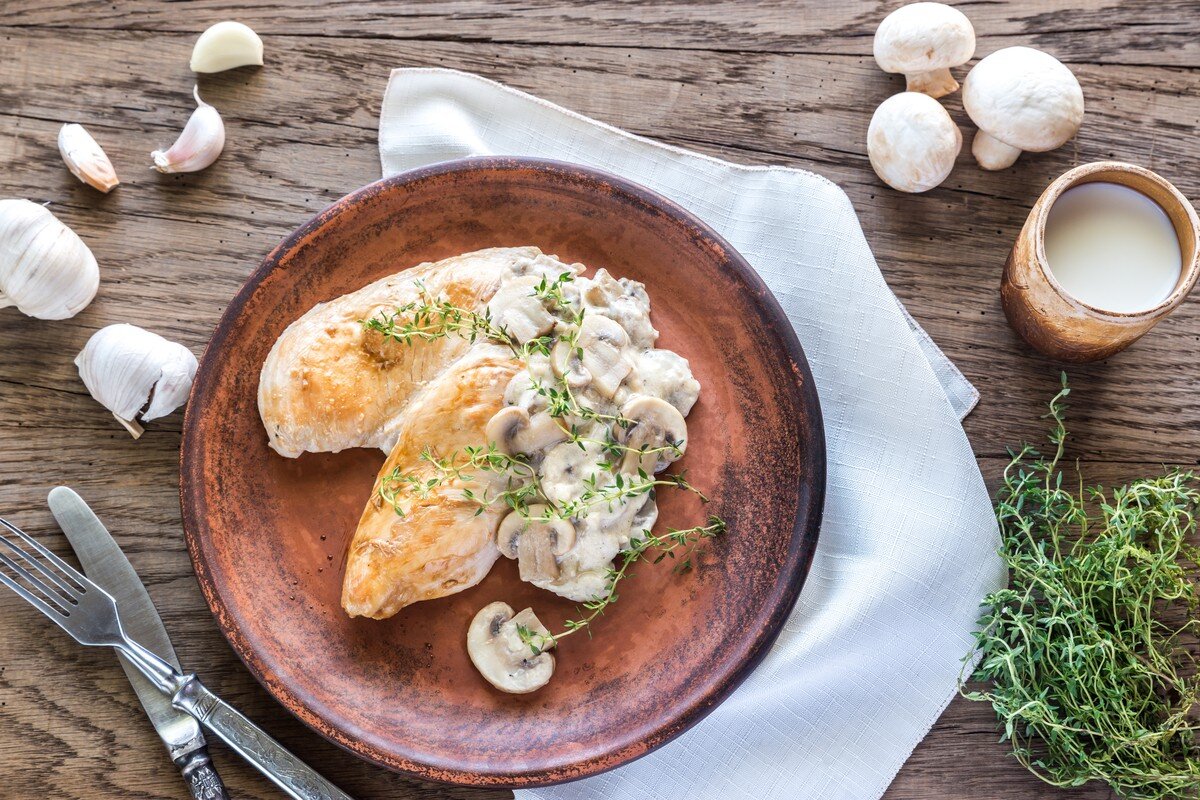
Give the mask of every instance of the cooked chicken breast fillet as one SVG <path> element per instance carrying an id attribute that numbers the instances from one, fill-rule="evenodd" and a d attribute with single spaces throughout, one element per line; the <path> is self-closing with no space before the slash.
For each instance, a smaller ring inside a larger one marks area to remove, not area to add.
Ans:
<path id="1" fill-rule="evenodd" d="M 522 342 L 550 318 L 530 296 L 532 285 L 544 275 L 552 280 L 564 272 L 580 273 L 582 265 L 567 265 L 533 247 L 485 249 L 412 268 L 312 309 L 285 329 L 263 364 L 258 393 L 259 409 L 271 447 L 286 458 L 307 452 L 334 452 L 353 447 L 377 447 L 389 453 L 349 548 L 343 587 L 343 607 L 351 616 L 390 617 L 407 604 L 459 592 L 482 580 L 498 556 L 494 540 L 501 512 L 492 509 L 476 516 L 478 505 L 463 498 L 461 481 L 446 481 L 423 498 L 403 502 L 404 517 L 379 495 L 380 482 L 395 469 L 432 478 L 432 467 L 419 458 L 427 449 L 443 458 L 466 446 L 486 445 L 485 425 L 503 404 L 504 389 L 521 365 L 508 348 L 481 340 L 473 343 L 456 334 L 404 344 L 364 329 L 362 322 L 421 300 L 423 285 L 427 298 L 480 312 L 495 298 L 494 318 Z"/>
<path id="2" fill-rule="evenodd" d="M 478 446 L 486 441 L 484 427 L 503 404 L 503 389 L 522 365 L 506 347 L 478 344 L 409 402 L 397 432 L 397 442 L 382 469 L 349 548 L 343 586 L 342 607 L 352 616 L 388 618 L 408 604 L 454 593 L 479 583 L 500 555 L 495 543 L 497 527 L 507 508 L 490 507 L 477 515 L 480 505 L 462 497 L 464 487 L 482 495 L 486 473 L 469 482 L 456 479 L 444 481 L 423 498 L 407 496 L 400 501 L 403 517 L 380 495 L 380 483 L 395 469 L 424 481 L 437 475 L 434 467 L 420 457 L 424 450 L 443 458 L 467 446 Z"/>
<path id="3" fill-rule="evenodd" d="M 259 410 L 272 448 L 285 457 L 296 457 L 305 452 L 335 452 L 354 447 L 377 447 L 389 453 L 396 440 L 396 424 L 414 393 L 444 370 L 471 347 L 465 339 L 453 335 L 408 346 L 364 329 L 360 321 L 395 312 L 397 308 L 419 300 L 422 284 L 430 296 L 473 310 L 482 310 L 505 278 L 527 268 L 528 263 L 551 259 L 534 247 L 488 249 L 414 267 L 311 309 L 288 327 L 274 345 L 262 368 L 258 393 Z"/>

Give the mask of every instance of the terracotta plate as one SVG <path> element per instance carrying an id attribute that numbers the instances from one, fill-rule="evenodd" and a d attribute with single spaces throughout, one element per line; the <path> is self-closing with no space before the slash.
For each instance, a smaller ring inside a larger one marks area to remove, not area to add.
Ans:
<path id="1" fill-rule="evenodd" d="M 719 704 L 766 653 L 798 596 L 816 544 L 824 495 L 825 457 L 820 409 L 809 369 L 793 329 L 764 284 L 728 244 L 687 212 L 642 187 L 578 166 L 542 161 L 487 158 L 454 162 L 414 171 L 370 185 L 336 203 L 286 239 L 251 277 L 226 311 L 205 354 L 187 411 L 182 454 L 181 496 L 187 541 L 202 590 L 228 640 L 252 672 L 282 704 L 322 735 L 373 762 L 423 778 L 474 785 L 529 786 L 580 778 L 637 758 L 675 737 Z M 713 499 L 707 508 L 675 491 L 661 493 L 660 526 L 687 527 L 716 512 L 729 522 L 729 533 L 702 552 L 696 572 L 674 576 L 668 563 L 639 566 L 595 631 L 562 642 L 554 680 L 538 693 L 514 697 L 493 690 L 476 674 L 465 652 L 465 632 L 476 609 L 499 598 L 519 609 L 530 604 L 552 629 L 576 612 L 572 604 L 518 581 L 515 563 L 502 558 L 482 585 L 450 597 L 411 606 L 387 622 L 347 618 L 338 605 L 344 552 L 385 455 L 375 450 L 285 459 L 269 450 L 256 405 L 256 388 L 263 359 L 284 328 L 309 308 L 406 267 L 486 247 L 527 245 L 646 283 L 661 344 L 686 356 L 704 389 L 688 421 L 690 447 L 680 466 Z"/>

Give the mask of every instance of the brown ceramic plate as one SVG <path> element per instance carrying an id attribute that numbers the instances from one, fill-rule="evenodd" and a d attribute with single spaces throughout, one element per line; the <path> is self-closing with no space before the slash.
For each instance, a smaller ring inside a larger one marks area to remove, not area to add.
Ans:
<path id="1" fill-rule="evenodd" d="M 202 590 L 226 637 L 250 670 L 285 707 L 330 740 L 382 766 L 428 779 L 475 785 L 530 786 L 581 778 L 638 758 L 679 734 L 719 704 L 764 656 L 798 597 L 816 544 L 824 494 L 825 458 L 821 415 L 809 368 L 790 323 L 763 283 L 731 247 L 692 215 L 640 186 L 581 167 L 545 161 L 486 158 L 441 164 L 380 181 L 343 198 L 294 233 L 269 255 L 231 303 L 208 346 L 187 408 L 182 455 L 181 497 L 187 542 Z M 660 526 L 687 527 L 711 511 L 729 521 L 729 534 L 709 543 L 693 573 L 674 576 L 668 564 L 639 566 L 590 639 L 582 634 L 562 642 L 552 683 L 537 693 L 516 697 L 493 690 L 476 674 L 465 651 L 465 632 L 476 609 L 499 598 L 519 609 L 530 604 L 551 628 L 575 613 L 574 605 L 519 581 L 514 562 L 502 559 L 482 584 L 457 595 L 409 607 L 387 622 L 348 618 L 339 607 L 343 556 L 385 454 L 360 450 L 288 460 L 269 450 L 255 402 L 259 370 L 273 342 L 290 322 L 312 307 L 402 268 L 486 247 L 527 245 L 646 283 L 661 344 L 686 356 L 704 389 L 689 419 L 689 449 L 680 466 L 713 498 L 707 509 L 677 492 L 661 492 Z"/>

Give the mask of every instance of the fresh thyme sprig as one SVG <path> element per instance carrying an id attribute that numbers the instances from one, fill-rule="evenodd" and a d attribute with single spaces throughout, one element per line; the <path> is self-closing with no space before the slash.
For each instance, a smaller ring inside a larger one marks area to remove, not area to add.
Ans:
<path id="1" fill-rule="evenodd" d="M 558 641 L 582 630 L 590 631 L 592 624 L 603 614 L 605 610 L 619 599 L 617 588 L 621 581 L 630 576 L 630 567 L 640 561 L 649 560 L 656 565 L 667 558 L 676 559 L 676 551 L 683 547 L 683 557 L 676 560 L 675 572 L 683 573 L 693 569 L 692 557 L 699 543 L 723 533 L 727 526 L 722 518 L 710 516 L 705 525 L 680 530 L 672 529 L 662 535 L 656 535 L 648 530 L 642 531 L 642 536 L 631 539 L 628 547 L 619 554 L 621 566 L 608 568 L 605 593 L 594 600 L 583 602 L 579 618 L 564 620 L 562 631 L 552 634 L 541 634 L 521 625 L 516 626 L 522 642 L 529 646 L 535 656 L 556 645 Z M 659 553 L 652 559 L 648 559 L 648 553 L 655 550 Z"/>
<path id="2" fill-rule="evenodd" d="M 574 281 L 574 274 L 569 272 L 564 272 L 551 282 L 545 275 L 534 288 L 535 295 L 544 301 L 552 305 L 554 309 L 558 311 L 572 324 L 579 325 L 582 321 L 584 314 L 584 309 L 565 296 L 564 287 Z"/>
<path id="3" fill-rule="evenodd" d="M 607 505 L 652 493 L 658 487 L 675 487 L 694 493 L 705 503 L 708 499 L 702 492 L 687 481 L 685 473 L 657 476 L 648 474 L 640 468 L 636 476 L 624 474 L 620 472 L 615 473 L 611 482 L 602 484 L 595 474 L 582 479 L 584 490 L 578 497 L 562 502 L 557 508 L 558 515 L 564 519 L 585 517 L 590 509 L 602 505 Z"/>
<path id="4" fill-rule="evenodd" d="M 1200 727 L 1195 712 L 1200 699 L 1200 676 L 1194 653 L 1200 633 L 1200 596 L 1195 579 L 1198 554 L 1193 545 L 1200 494 L 1197 475 L 1182 470 L 1136 481 L 1112 492 L 1065 483 L 1060 466 L 1067 434 L 1063 402 L 1069 391 L 1064 374 L 1062 390 L 1050 403 L 1052 457 L 1046 459 L 1028 446 L 1013 455 L 997 498 L 996 511 L 1002 534 L 1002 556 L 1011 573 L 1010 587 L 987 596 L 973 655 L 980 659 L 973 678 L 989 685 L 964 695 L 993 705 L 1016 758 L 1043 781 L 1056 786 L 1077 786 L 1091 780 L 1105 781 L 1120 796 L 1142 800 L 1200 796 Z"/>
<path id="5" fill-rule="evenodd" d="M 431 341 L 444 338 L 452 334 L 460 336 L 473 343 L 482 338 L 507 346 L 518 358 L 526 359 L 534 352 L 548 355 L 552 340 L 549 336 L 538 337 L 523 344 L 518 342 L 505 327 L 494 322 L 488 309 L 482 313 L 457 306 L 445 299 L 432 296 L 422 283 L 416 282 L 419 299 L 397 307 L 393 313 L 381 312 L 376 316 L 361 322 L 365 330 L 377 332 L 386 338 L 411 346 L 415 341 Z"/>
<path id="6" fill-rule="evenodd" d="M 426 466 L 413 472 L 406 472 L 397 466 L 381 478 L 378 490 L 380 497 L 393 508 L 398 516 L 406 516 L 403 503 L 406 498 L 427 499 L 435 488 L 451 481 L 473 482 L 479 472 L 492 473 L 510 478 L 502 491 L 492 494 L 488 488 L 478 492 L 468 487 L 461 490 L 463 498 L 479 505 L 476 515 L 493 505 L 503 505 L 515 510 L 525 508 L 543 494 L 538 473 L 523 456 L 505 454 L 492 443 L 485 447 L 468 446 L 445 457 L 439 457 L 427 448 L 419 455 L 419 462 Z"/>

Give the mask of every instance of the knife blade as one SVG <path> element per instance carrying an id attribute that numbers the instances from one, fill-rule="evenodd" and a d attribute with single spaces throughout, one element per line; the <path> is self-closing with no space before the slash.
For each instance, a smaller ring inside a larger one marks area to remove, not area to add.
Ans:
<path id="1" fill-rule="evenodd" d="M 180 665 L 169 636 L 148 593 L 133 567 L 103 524 L 81 497 L 71 489 L 59 486 L 49 493 L 48 502 L 52 512 L 82 564 L 84 573 L 114 597 L 117 602 L 121 624 L 126 633 L 167 661 L 179 671 Z M 205 739 L 198 722 L 190 715 L 173 707 L 170 700 L 119 653 L 118 658 L 148 717 L 167 748 L 171 758 L 180 769 L 196 800 L 228 800 L 228 795 L 208 756 Z"/>

